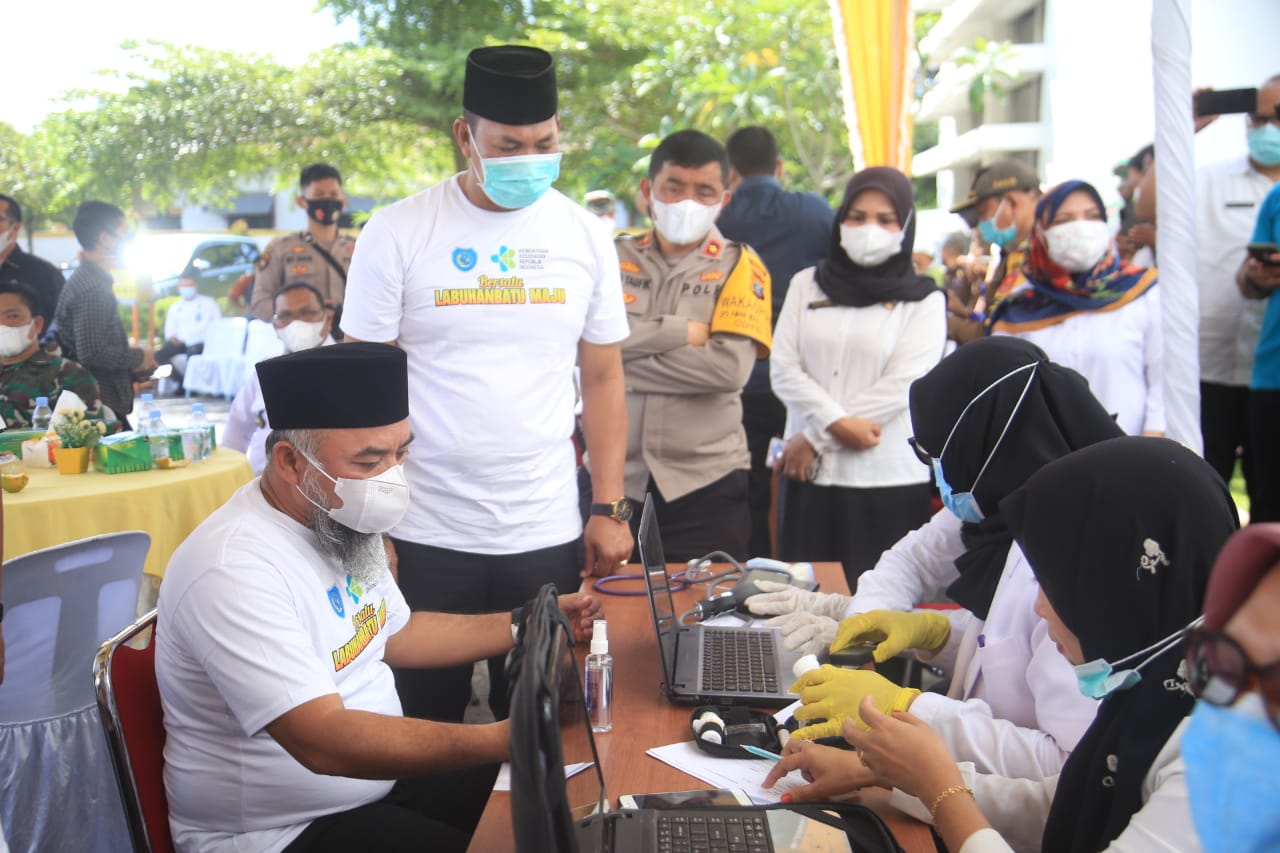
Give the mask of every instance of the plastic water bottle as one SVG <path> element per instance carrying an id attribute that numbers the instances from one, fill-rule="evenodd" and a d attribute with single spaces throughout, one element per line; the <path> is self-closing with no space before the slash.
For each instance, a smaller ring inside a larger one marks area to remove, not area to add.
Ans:
<path id="1" fill-rule="evenodd" d="M 162 418 L 162 412 L 156 408 L 152 408 L 148 414 L 148 419 L 144 428 L 143 434 L 147 436 L 151 452 L 153 467 L 157 466 L 160 459 L 169 459 L 169 452 L 168 433 Z"/>
<path id="2" fill-rule="evenodd" d="M 184 454 L 194 462 L 199 462 L 207 459 L 210 454 L 209 445 L 209 426 L 203 403 L 194 403 L 188 423 L 183 432 L 183 438 Z"/>
<path id="3" fill-rule="evenodd" d="M 612 728 L 612 707 L 613 659 L 608 651 L 607 624 L 605 620 L 594 620 L 590 651 L 585 661 L 585 698 L 587 711 L 592 730 L 596 732 L 609 732 Z"/>
<path id="4" fill-rule="evenodd" d="M 40 396 L 36 398 L 36 403 L 32 417 L 32 429 L 48 432 L 52 415 L 52 411 L 48 403 L 48 398 L 44 396 Z"/>
<path id="5" fill-rule="evenodd" d="M 139 413 L 138 420 L 140 425 L 146 425 L 149 420 L 149 413 L 157 408 L 154 402 L 154 395 L 149 392 L 145 392 L 140 395 Z"/>

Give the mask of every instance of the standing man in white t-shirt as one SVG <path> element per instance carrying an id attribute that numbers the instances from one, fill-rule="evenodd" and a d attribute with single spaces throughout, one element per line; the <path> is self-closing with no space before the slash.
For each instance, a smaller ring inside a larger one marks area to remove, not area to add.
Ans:
<path id="1" fill-rule="evenodd" d="M 628 334 L 616 257 L 607 231 L 588 211 L 550 187 L 558 175 L 560 151 L 553 57 L 536 48 L 509 45 L 476 49 L 467 56 L 462 116 L 452 128 L 468 170 L 376 213 L 363 231 L 350 273 L 341 327 L 350 340 L 394 342 L 408 353 L 411 414 L 416 449 L 406 469 L 415 497 L 404 520 L 391 533 L 400 564 L 400 585 L 411 606 L 456 612 L 478 612 L 520 605 L 549 580 L 564 592 L 577 587 L 580 574 L 608 574 L 630 555 L 629 506 L 622 497 L 627 415 L 619 344 Z M 397 685 L 407 715 L 459 721 L 470 696 L 470 668 L 428 673 L 397 671 Z M 582 419 L 594 501 L 585 529 L 578 507 L 573 443 L 575 362 L 581 371 Z M 490 705 L 505 716 L 506 688 L 501 658 L 490 660 Z"/>

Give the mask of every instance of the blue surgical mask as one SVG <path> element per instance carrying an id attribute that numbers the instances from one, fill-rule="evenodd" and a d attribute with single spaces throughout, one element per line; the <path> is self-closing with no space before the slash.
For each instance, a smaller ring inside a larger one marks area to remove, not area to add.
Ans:
<path id="1" fill-rule="evenodd" d="M 185 300 L 193 298 L 196 294 L 196 287 L 183 286 L 177 288 L 180 297 Z"/>
<path id="2" fill-rule="evenodd" d="M 1100 658 L 1074 666 L 1080 692 L 1089 698 L 1103 699 L 1118 691 L 1130 689 L 1141 681 L 1141 669 L 1171 648 L 1182 643 L 1188 628 L 1183 628 L 1153 644 L 1113 663 Z M 1131 668 L 1115 670 L 1116 666 L 1132 661 L 1148 653 L 1147 657 Z M 1201 617 L 1193 621 L 1189 627 L 1196 627 L 1203 621 Z"/>
<path id="3" fill-rule="evenodd" d="M 949 434 L 938 457 L 932 460 L 933 474 L 944 506 L 964 522 L 976 524 L 984 520 L 985 516 L 973 492 L 985 471 L 989 466 L 1010 427 L 1028 392 L 1033 379 L 1036 361 L 1015 369 L 996 380 L 981 391 L 967 404 L 958 417 Z M 957 428 L 970 408 L 980 399 L 1009 378 L 1023 371 L 1029 372 L 1027 381 L 1006 423 L 974 480 L 967 492 L 956 493 L 945 478 L 941 461 Z"/>
<path id="4" fill-rule="evenodd" d="M 968 523 L 977 524 L 984 520 L 985 516 L 978 504 L 972 492 L 955 493 L 943 474 L 941 460 L 934 458 L 932 462 L 934 477 L 943 505 L 962 521 Z"/>
<path id="5" fill-rule="evenodd" d="M 988 243 L 994 243 L 1003 248 L 1016 241 L 1017 235 L 1016 222 L 1005 229 L 997 227 L 996 220 L 1005 203 L 1003 198 L 991 218 L 979 221 L 979 231 L 982 239 Z"/>
<path id="6" fill-rule="evenodd" d="M 1273 123 L 1269 122 L 1260 128 L 1252 128 L 1248 131 L 1247 138 L 1250 157 L 1258 164 L 1265 167 L 1272 167 L 1280 164 L 1280 129 Z"/>
<path id="7" fill-rule="evenodd" d="M 1186 779 L 1190 808 L 1204 853 L 1256 853 L 1280 850 L 1280 811 L 1275 807 L 1280 800 L 1280 734 L 1267 720 L 1261 696 L 1253 691 L 1242 696 L 1232 707 L 1220 707 L 1201 700 L 1196 704 L 1182 738 L 1180 749 L 1186 768 Z"/>
<path id="8" fill-rule="evenodd" d="M 500 207 L 513 210 L 530 206 L 539 200 L 551 187 L 558 176 L 561 153 L 519 155 L 510 157 L 492 158 L 480 157 L 482 175 L 480 186 L 489 199 Z"/>

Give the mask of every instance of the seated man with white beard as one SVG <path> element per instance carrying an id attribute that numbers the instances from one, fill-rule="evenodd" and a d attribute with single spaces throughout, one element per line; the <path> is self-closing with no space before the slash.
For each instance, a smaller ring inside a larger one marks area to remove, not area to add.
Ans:
<path id="1" fill-rule="evenodd" d="M 383 344 L 357 343 L 303 350 L 261 362 L 257 369 L 273 432 L 267 442 L 267 468 L 196 529 L 172 556 L 159 596 L 155 664 L 167 737 L 164 756 L 171 829 L 179 851 L 464 850 L 509 745 L 509 724 L 449 724 L 403 717 L 390 666 L 428 668 L 482 660 L 509 651 L 520 612 L 478 615 L 410 612 L 388 568 L 381 533 L 400 521 L 410 499 L 402 468 L 411 441 L 404 351 Z M 581 637 L 597 609 L 592 599 L 577 593 L 560 598 Z"/>

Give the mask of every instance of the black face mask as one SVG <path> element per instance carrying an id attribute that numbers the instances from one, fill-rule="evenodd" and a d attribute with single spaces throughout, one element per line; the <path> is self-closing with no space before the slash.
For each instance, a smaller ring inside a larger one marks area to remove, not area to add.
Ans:
<path id="1" fill-rule="evenodd" d="M 336 223 L 344 205 L 341 199 L 317 199 L 315 200 L 306 200 L 307 211 L 309 218 L 322 225 L 331 225 Z"/>

